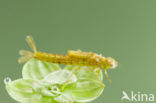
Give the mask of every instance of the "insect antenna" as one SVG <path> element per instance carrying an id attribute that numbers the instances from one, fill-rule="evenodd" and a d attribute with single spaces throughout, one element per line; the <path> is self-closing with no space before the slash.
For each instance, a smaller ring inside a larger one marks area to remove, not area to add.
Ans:
<path id="1" fill-rule="evenodd" d="M 111 80 L 108 74 L 106 69 L 104 69 L 104 72 L 109 82 L 110 84 L 111 82 Z"/>
<path id="2" fill-rule="evenodd" d="M 32 52 L 24 50 L 20 50 L 19 53 L 21 56 L 18 60 L 19 63 L 21 63 L 25 62 L 30 59 L 33 58 L 34 55 Z M 33 39 L 31 36 L 27 36 L 26 39 L 27 42 L 30 47 L 31 48 L 33 48 L 31 49 L 35 52 L 34 53 L 37 52 L 37 51 L 34 40 Z"/>

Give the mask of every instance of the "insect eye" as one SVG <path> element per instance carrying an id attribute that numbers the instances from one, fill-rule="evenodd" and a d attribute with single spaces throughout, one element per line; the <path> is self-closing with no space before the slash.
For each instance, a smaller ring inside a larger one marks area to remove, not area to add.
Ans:
<path id="1" fill-rule="evenodd" d="M 114 60 L 110 65 L 112 69 L 115 69 L 117 66 L 117 64 Z"/>
<path id="2" fill-rule="evenodd" d="M 110 68 L 115 68 L 116 66 L 114 61 L 113 60 L 110 64 Z"/>
<path id="3" fill-rule="evenodd" d="M 113 63 L 111 63 L 110 66 L 113 67 Z"/>

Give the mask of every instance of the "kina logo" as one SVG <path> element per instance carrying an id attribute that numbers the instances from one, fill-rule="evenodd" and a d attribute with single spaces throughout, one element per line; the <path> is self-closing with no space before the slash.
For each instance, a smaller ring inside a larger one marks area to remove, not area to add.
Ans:
<path id="1" fill-rule="evenodd" d="M 127 100 L 125 101 L 141 102 L 149 102 L 147 103 L 152 102 L 154 101 L 154 94 L 150 93 L 149 94 L 145 93 L 131 91 L 129 94 L 129 95 L 124 91 L 122 91 L 122 94 L 121 101 Z"/>

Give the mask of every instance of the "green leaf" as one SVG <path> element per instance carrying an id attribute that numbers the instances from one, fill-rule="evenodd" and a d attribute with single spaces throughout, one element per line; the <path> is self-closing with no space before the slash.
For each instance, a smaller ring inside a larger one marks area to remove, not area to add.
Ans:
<path id="1" fill-rule="evenodd" d="M 95 99 L 101 94 L 104 89 L 105 86 L 104 85 L 102 82 L 102 71 L 100 70 L 95 72 L 95 70 L 96 68 L 85 66 L 68 66 L 64 68 L 66 69 L 64 70 L 70 70 L 75 74 L 78 79 L 77 82 L 70 84 L 65 86 L 64 89 L 63 94 L 69 96 L 71 96 L 74 101 L 79 102 L 87 102 L 91 101 Z"/>
<path id="2" fill-rule="evenodd" d="M 84 78 L 89 79 L 87 78 L 94 80 L 101 81 L 102 83 L 103 77 L 102 70 L 99 69 L 94 67 L 86 66 L 76 66 L 70 65 L 68 66 L 67 66 L 63 69 L 68 70 L 69 70 L 73 72 L 76 76 L 78 79 L 86 79 Z M 94 70 L 97 69 L 97 71 Z"/>
<path id="3" fill-rule="evenodd" d="M 19 79 L 11 82 L 7 82 L 6 84 L 6 88 L 11 97 L 17 101 L 23 103 L 64 103 L 62 102 L 71 103 L 78 103 L 87 102 L 91 101 L 95 99 L 101 94 L 104 89 L 104 85 L 102 82 L 103 75 L 101 70 L 99 70 L 95 72 L 96 68 L 85 66 L 66 66 L 64 70 L 60 69 L 60 68 L 57 64 L 49 63 L 41 61 L 35 59 L 31 59 L 24 65 L 22 73 L 24 79 Z"/>
<path id="4" fill-rule="evenodd" d="M 19 102 L 26 102 L 30 101 L 31 97 L 35 94 L 32 87 L 34 82 L 34 80 L 29 80 L 31 79 L 27 80 L 20 79 L 7 83 L 6 84 L 6 88 L 10 96 L 14 99 Z"/>
<path id="5" fill-rule="evenodd" d="M 42 61 L 38 60 L 33 58 L 34 59 L 29 60 L 24 66 L 22 72 L 23 78 L 26 79 L 35 79 L 40 80 L 44 78 L 44 77 L 50 73 L 54 72 L 55 71 L 60 70 L 60 69 L 59 65 L 55 64 Z"/>
<path id="6" fill-rule="evenodd" d="M 59 103 L 85 103 L 83 102 L 74 102 L 70 96 L 62 95 L 59 96 L 54 99 Z"/>
<path id="7" fill-rule="evenodd" d="M 49 85 L 43 85 L 41 81 L 29 79 L 20 79 L 10 82 L 6 83 L 6 88 L 10 96 L 14 99 L 19 102 L 26 103 L 58 103 L 52 99 L 54 98 L 55 97 L 57 96 L 55 95 L 47 88 L 46 88 L 47 86 L 52 87 L 52 84 L 51 86 Z M 45 83 L 44 81 L 43 83 Z"/>
<path id="8" fill-rule="evenodd" d="M 28 103 L 59 103 L 57 102 L 53 99 L 53 98 L 45 96 L 37 95 L 36 95 L 32 98 L 31 102 Z"/>
<path id="9" fill-rule="evenodd" d="M 68 84 L 71 83 L 78 81 L 77 80 L 76 75 L 75 77 L 75 73 L 74 75 L 71 71 L 67 70 L 59 70 L 61 71 L 56 71 L 46 76 L 43 80 L 52 84 L 60 84 L 60 85 L 64 83 Z"/>
<path id="10" fill-rule="evenodd" d="M 61 95 L 55 98 L 55 100 L 59 103 L 73 103 L 73 101 L 71 97 L 63 96 L 65 95 Z"/>
<path id="11" fill-rule="evenodd" d="M 78 80 L 77 82 L 67 85 L 66 86 L 64 89 L 63 94 L 66 95 L 70 96 L 72 97 L 74 101 L 79 102 L 87 102 L 91 101 L 95 99 L 101 94 L 104 89 L 104 84 L 103 84 L 100 82 L 95 81 L 88 79 L 89 80 L 85 79 L 80 79 L 82 80 Z"/>

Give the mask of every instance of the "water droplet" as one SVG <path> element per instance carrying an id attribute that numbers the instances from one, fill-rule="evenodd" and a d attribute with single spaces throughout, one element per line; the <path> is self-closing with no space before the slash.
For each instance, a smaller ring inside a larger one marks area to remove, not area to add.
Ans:
<path id="1" fill-rule="evenodd" d="M 51 89 L 52 92 L 57 94 L 61 94 L 61 93 L 58 87 L 57 86 L 53 86 Z"/>
<path id="2" fill-rule="evenodd" d="M 51 90 L 55 91 L 59 91 L 59 89 L 55 86 L 51 88 L 53 89 Z"/>
<path id="3" fill-rule="evenodd" d="M 4 80 L 5 85 L 6 84 L 11 82 L 11 79 L 8 77 L 7 76 Z"/>

